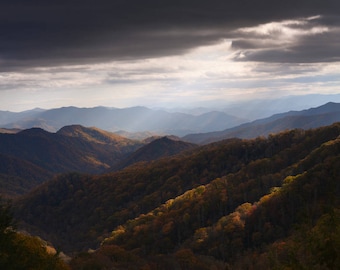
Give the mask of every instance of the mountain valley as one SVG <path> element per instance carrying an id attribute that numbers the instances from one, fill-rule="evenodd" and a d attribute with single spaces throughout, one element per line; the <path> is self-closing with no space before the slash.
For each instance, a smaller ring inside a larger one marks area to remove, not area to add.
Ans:
<path id="1" fill-rule="evenodd" d="M 315 108 L 278 114 L 217 132 L 187 135 L 183 137 L 171 136 L 153 136 L 144 140 L 129 139 L 118 134 L 95 127 L 86 127 L 79 124 L 67 125 L 54 132 L 35 127 L 13 132 L 4 129 L 0 136 L 0 191 L 3 198 L 11 198 L 14 218 L 18 221 L 18 229 L 40 237 L 70 257 L 65 268 L 78 269 L 186 269 L 284 269 L 288 267 L 295 269 L 302 264 L 311 269 L 317 264 L 322 269 L 335 269 L 339 264 L 338 256 L 340 231 L 340 185 L 339 181 L 340 155 L 340 108 L 338 103 L 329 103 Z"/>

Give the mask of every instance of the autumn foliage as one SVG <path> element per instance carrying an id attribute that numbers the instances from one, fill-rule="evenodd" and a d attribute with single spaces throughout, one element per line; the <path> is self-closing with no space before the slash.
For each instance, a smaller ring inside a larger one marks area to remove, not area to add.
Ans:
<path id="1" fill-rule="evenodd" d="M 73 269 L 338 269 L 340 265 L 339 259 L 340 163 L 340 123 L 330 126 L 307 131 L 293 130 L 251 140 L 232 139 L 200 147 L 172 157 L 149 162 L 141 162 L 114 173 L 96 176 L 75 173 L 61 175 L 43 185 L 16 203 L 16 213 L 31 230 L 36 230 L 62 250 L 76 255 L 70 264 Z M 86 252 L 91 247 L 94 251 Z"/>

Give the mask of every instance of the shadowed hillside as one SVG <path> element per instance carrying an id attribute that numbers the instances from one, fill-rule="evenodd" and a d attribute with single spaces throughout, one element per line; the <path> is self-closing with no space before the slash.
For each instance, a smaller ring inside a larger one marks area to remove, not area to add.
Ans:
<path id="1" fill-rule="evenodd" d="M 198 145 L 196 145 L 178 140 L 174 140 L 169 137 L 161 137 L 154 140 L 142 147 L 114 166 L 110 169 L 111 171 L 123 169 L 124 168 L 135 163 L 143 161 L 150 161 L 165 157 L 171 156 L 179 153 L 183 151 L 195 148 Z"/>
<path id="2" fill-rule="evenodd" d="M 17 202 L 17 216 L 24 221 L 23 226 L 33 232 L 37 233 L 55 244 L 60 249 L 68 252 L 98 247 L 99 243 L 114 230 L 113 237 L 105 242 L 109 245 L 119 246 L 132 256 L 158 256 L 157 254 L 172 254 L 179 247 L 185 247 L 195 253 L 201 251 L 185 244 L 202 228 L 213 226 L 224 216 L 228 217 L 240 206 L 246 203 L 254 204 L 277 187 L 281 187 L 288 176 L 294 177 L 306 171 L 316 173 L 327 165 L 327 160 L 338 159 L 337 139 L 340 133 L 340 124 L 335 124 L 331 126 L 314 130 L 294 130 L 252 140 L 233 139 L 204 146 L 179 155 L 147 163 L 139 163 L 117 172 L 99 176 L 82 175 L 73 173 L 62 175 L 43 185 Z M 289 228 L 294 220 L 290 220 L 283 234 L 274 234 L 281 238 L 289 234 Z M 204 254 L 214 257 L 218 260 L 222 259 L 212 251 L 207 250 Z M 336 169 L 330 169 L 327 178 L 333 174 L 337 180 Z M 242 243 L 240 253 L 245 250 Z"/>
<path id="3" fill-rule="evenodd" d="M 6 197 L 11 197 L 20 195 L 26 193 L 31 189 L 37 186 L 43 182 L 50 179 L 53 174 L 46 170 L 42 169 L 42 168 L 27 161 L 4 155 L 0 154 L 0 192 L 1 196 Z"/>
<path id="4" fill-rule="evenodd" d="M 15 134 L 0 134 L 0 152 L 4 154 L 28 161 L 34 164 L 52 172 L 82 171 L 85 172 L 98 172 L 107 168 L 118 160 L 126 153 L 140 147 L 140 143 L 121 139 L 122 145 L 120 145 L 120 141 L 116 139 L 105 143 L 96 141 L 89 136 L 78 137 L 62 134 L 63 130 L 59 133 L 50 133 L 38 128 L 25 130 Z"/>
<path id="5" fill-rule="evenodd" d="M 75 257 L 71 264 L 73 269 L 95 264 L 100 270 L 110 266 L 119 269 L 134 269 L 135 265 L 140 269 L 212 269 L 283 269 L 337 269 L 340 265 L 340 185 L 339 181 L 340 151 L 340 140 L 336 137 L 320 144 L 303 158 L 289 163 L 285 158 L 300 148 L 297 144 L 293 144 L 282 152 L 251 162 L 239 171 L 214 180 L 207 184 L 194 188 L 146 213 L 119 225 L 94 253 Z M 279 143 L 282 142 L 295 132 L 290 132 L 270 138 Z M 310 133 L 305 138 L 310 143 L 315 142 Z M 340 132 L 338 124 L 336 133 Z M 116 258 L 109 262 L 108 258 Z"/>
<path id="6" fill-rule="evenodd" d="M 125 157 L 128 153 L 133 152 L 144 144 L 143 143 L 127 139 L 112 133 L 107 132 L 94 128 L 87 128 L 79 126 L 69 126 L 62 129 L 57 133 L 50 133 L 38 128 L 24 130 L 14 134 L 0 134 L 0 194 L 7 197 L 22 194 L 41 183 L 49 179 L 55 174 L 76 171 L 88 173 L 96 173 L 104 171 Z"/>

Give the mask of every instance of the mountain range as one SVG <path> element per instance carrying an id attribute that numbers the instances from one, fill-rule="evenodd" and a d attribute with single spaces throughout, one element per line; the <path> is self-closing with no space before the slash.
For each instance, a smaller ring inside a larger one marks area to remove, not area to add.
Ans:
<path id="1" fill-rule="evenodd" d="M 160 112 L 141 107 L 115 110 L 101 107 L 86 109 L 71 107 L 52 110 L 34 110 L 25 113 L 28 117 L 23 123 L 30 117 L 39 115 L 40 122 L 53 129 L 62 123 L 71 122 L 52 132 L 38 127 L 17 130 L 9 125 L 0 130 L 0 196 L 13 199 L 13 211 L 20 230 L 41 237 L 69 255 L 68 266 L 72 269 L 212 269 L 298 269 L 303 264 L 309 269 L 337 269 L 340 233 L 339 174 L 340 158 L 339 127 L 340 103 L 329 102 L 321 106 L 300 111 L 291 111 L 274 115 L 218 131 L 182 136 L 163 136 L 170 123 L 195 123 L 199 118 L 206 127 L 224 114 L 209 112 L 187 118 L 189 114 Z M 156 129 L 143 133 L 151 136 L 142 140 L 123 137 L 129 131 L 119 131 L 120 135 L 97 127 L 88 127 L 73 122 L 83 117 L 84 123 L 100 122 L 112 125 L 109 111 L 119 112 L 116 123 L 130 118 L 138 133 L 145 122 Z M 189 128 L 180 126 L 176 130 L 184 133 Z M 9 119 L 12 115 L 8 111 L 2 119 Z M 22 121 L 18 115 L 14 113 L 17 120 Z M 136 116 L 148 116 L 142 120 Z"/>
<path id="2" fill-rule="evenodd" d="M 187 149 L 196 147 L 196 145 L 180 141 L 175 137 L 153 137 L 144 141 L 139 141 L 128 139 L 113 133 L 95 128 L 88 128 L 78 125 L 66 126 L 55 133 L 52 133 L 39 128 L 33 128 L 24 130 L 14 134 L 0 133 L 0 194 L 5 197 L 9 197 L 19 195 L 27 192 L 39 184 L 49 179 L 54 175 L 73 171 L 87 173 L 97 173 L 116 170 L 140 161 L 151 161 L 159 158 L 176 154 Z"/>
<path id="3" fill-rule="evenodd" d="M 294 110 L 297 111 L 312 107 L 317 107 L 330 101 L 336 102 L 340 102 L 340 94 L 335 95 L 316 95 L 290 96 L 278 99 L 250 100 L 236 103 L 222 104 L 219 102 L 205 102 L 201 107 L 185 108 L 158 108 L 152 109 L 144 107 L 120 108 L 99 107 L 89 108 L 66 107 L 46 110 L 38 108 L 31 110 L 19 112 L 0 111 L 0 128 L 6 128 L 12 132 L 18 129 L 26 129 L 34 127 L 38 127 L 51 132 L 55 132 L 64 126 L 71 125 L 82 125 L 88 127 L 94 127 L 113 132 L 119 132 L 120 135 L 135 139 L 142 139 L 154 134 L 161 135 L 174 135 L 182 137 L 189 134 L 196 133 L 203 133 L 220 131 L 237 126 L 244 123 L 270 117 L 272 115 Z M 139 133 L 138 137 L 135 133 Z"/>
<path id="4" fill-rule="evenodd" d="M 237 125 L 244 122 L 246 120 L 233 116 L 229 115 L 223 112 L 211 111 L 197 116 L 184 113 L 170 113 L 163 110 L 154 110 L 144 107 L 135 107 L 122 109 L 101 107 L 89 108 L 65 107 L 61 108 L 46 110 L 36 110 L 19 113 L 0 112 L 0 126 L 9 129 L 25 129 L 33 127 L 38 127 L 51 132 L 55 132 L 64 126 L 77 124 L 89 127 L 94 126 L 103 130 L 112 131 L 142 132 L 146 131 L 161 134 L 168 134 L 180 136 L 195 132 L 206 132 L 214 130 L 220 130 Z"/>
<path id="5" fill-rule="evenodd" d="M 277 114 L 283 113 L 289 111 L 300 111 L 309 108 L 314 107 L 318 107 L 331 101 L 336 103 L 340 103 L 340 94 L 327 95 L 315 94 L 310 94 L 308 95 L 303 95 L 297 96 L 297 95 L 278 98 L 266 99 L 251 100 L 241 101 L 229 104 L 228 106 L 224 106 L 222 111 L 232 115 L 236 115 L 242 118 L 252 121 L 269 117 L 272 115 Z"/>
<path id="6" fill-rule="evenodd" d="M 0 135 L 0 151 L 2 163 L 0 170 L 0 180 L 1 194 L 6 197 L 19 195 L 27 192 L 39 184 L 51 178 L 52 175 L 74 171 L 88 173 L 110 172 L 119 170 L 138 162 L 148 162 L 179 153 L 186 150 L 193 149 L 199 144 L 206 144 L 231 138 L 238 138 L 247 139 L 265 136 L 286 130 L 297 128 L 308 129 L 328 125 L 340 120 L 340 104 L 330 102 L 321 106 L 301 111 L 292 111 L 274 115 L 270 117 L 247 123 L 222 131 L 187 135 L 181 138 L 173 136 L 152 136 L 143 140 L 132 140 L 117 134 L 94 127 L 90 128 L 79 125 L 64 126 L 55 133 L 49 132 L 40 128 L 32 128 L 20 131 L 4 129 Z M 71 108 L 59 109 L 63 113 Z M 83 109 L 92 115 L 93 110 Z M 41 110 L 34 110 L 34 113 L 41 113 Z M 78 111 L 77 107 L 70 110 Z M 94 112 L 99 108 L 93 108 Z M 106 112 L 108 109 L 101 108 Z M 144 133 L 150 135 L 153 133 Z"/>
<path id="7" fill-rule="evenodd" d="M 14 134 L 0 133 L 0 157 L 1 161 L 0 170 L 0 179 L 1 195 L 7 197 L 13 195 L 18 195 L 26 192 L 41 183 L 49 179 L 55 174 L 73 171 L 80 171 L 86 173 L 97 173 L 107 169 L 127 155 L 143 145 L 141 142 L 130 140 L 111 133 L 99 130 L 95 128 L 84 128 L 80 126 L 68 126 L 61 129 L 56 133 L 51 133 L 39 128 L 33 128 L 21 131 Z"/>
<path id="8" fill-rule="evenodd" d="M 292 111 L 284 113 L 276 114 L 270 117 L 256 120 L 251 122 L 245 123 L 238 126 L 221 131 L 197 134 L 189 134 L 181 138 L 185 141 L 200 144 L 204 144 L 235 137 L 248 139 L 260 136 L 267 136 L 272 133 L 276 133 L 285 130 L 297 128 L 306 129 L 329 125 L 336 122 L 340 121 L 340 103 L 329 102 L 321 106 L 300 111 Z"/>
<path id="9" fill-rule="evenodd" d="M 282 132 L 275 135 L 248 140 L 235 138 L 198 147 L 171 157 L 159 159 L 150 163 L 138 163 L 116 172 L 94 175 L 75 173 L 64 174 L 44 183 L 34 190 L 15 201 L 15 215 L 21 222 L 21 226 L 33 234 L 41 236 L 54 244 L 58 249 L 74 255 L 70 264 L 72 269 L 177 269 L 248 269 L 265 269 L 289 267 L 295 269 L 301 264 L 311 267 L 317 263 L 325 269 L 336 269 L 338 264 L 339 213 L 339 141 L 340 127 L 338 123 L 330 126 L 309 130 L 296 129 Z"/>

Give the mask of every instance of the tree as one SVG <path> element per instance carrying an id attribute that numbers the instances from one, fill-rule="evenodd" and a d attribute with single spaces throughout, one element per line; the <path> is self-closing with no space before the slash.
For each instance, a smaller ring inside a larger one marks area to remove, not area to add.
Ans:
<path id="1" fill-rule="evenodd" d="M 37 237 L 32 237 L 15 231 L 13 218 L 10 212 L 10 207 L 9 203 L 4 203 L 0 198 L 0 269 L 27 270 L 25 269 L 44 270 L 65 270 L 70 268 L 62 262 L 57 253 L 51 253 L 47 251 L 46 243 Z"/>

